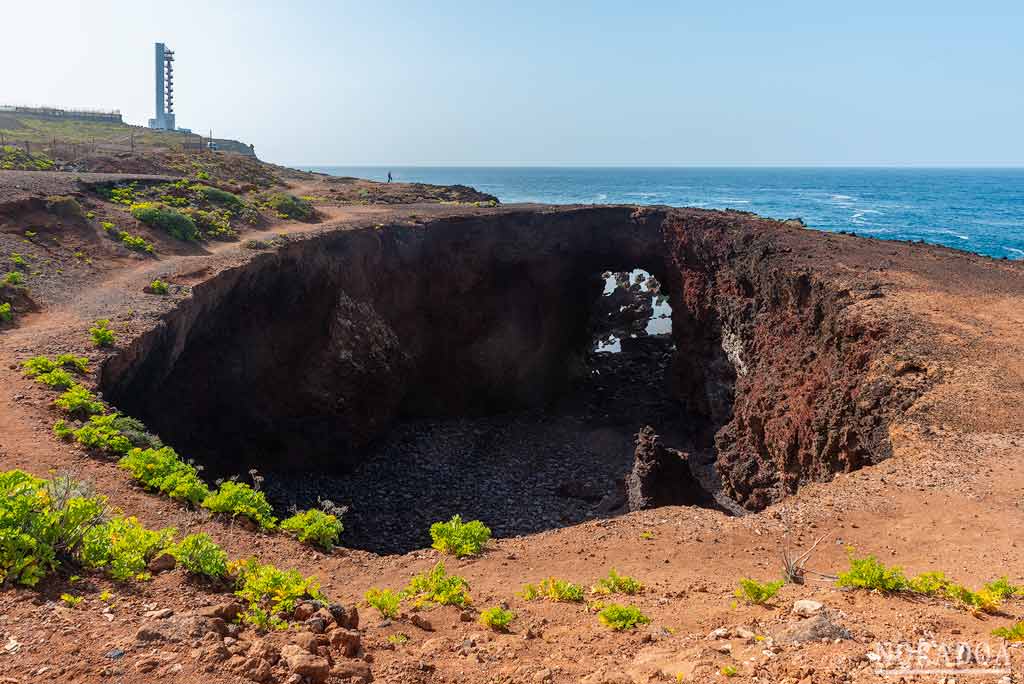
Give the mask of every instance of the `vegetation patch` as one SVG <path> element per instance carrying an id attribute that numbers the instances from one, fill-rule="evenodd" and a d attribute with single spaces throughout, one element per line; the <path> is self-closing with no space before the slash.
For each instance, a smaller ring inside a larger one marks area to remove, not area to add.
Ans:
<path id="1" fill-rule="evenodd" d="M 132 447 L 131 441 L 118 430 L 115 422 L 118 417 L 117 413 L 102 415 L 92 415 L 87 422 L 79 428 L 73 431 L 74 438 L 81 444 L 90 449 L 111 454 L 122 455 L 128 452 Z"/>
<path id="2" fill-rule="evenodd" d="M 150 576 L 146 568 L 148 563 L 159 553 L 169 548 L 176 532 L 173 527 L 155 531 L 144 528 L 134 516 L 128 518 L 116 518 L 104 524 L 93 527 L 85 535 L 83 540 L 81 558 L 84 565 L 90 568 L 105 568 L 114 579 L 124 581 L 131 579 L 147 580 Z"/>
<path id="3" fill-rule="evenodd" d="M 155 279 L 148 285 L 148 291 L 153 294 L 162 295 L 167 295 L 169 292 L 169 284 L 165 281 L 159 279 Z"/>
<path id="4" fill-rule="evenodd" d="M 44 171 L 53 170 L 55 166 L 53 160 L 43 154 L 31 154 L 19 147 L 5 145 L 0 148 L 0 170 L 27 170 Z"/>
<path id="5" fill-rule="evenodd" d="M 14 316 L 11 303 L 8 302 L 0 304 L 0 323 L 8 323 L 13 321 Z"/>
<path id="6" fill-rule="evenodd" d="M 650 623 L 650 619 L 646 616 L 635 606 L 627 606 L 616 604 L 611 604 L 602 608 L 598 614 L 598 617 L 601 623 L 610 628 L 617 631 L 621 631 L 634 628 L 641 625 Z"/>
<path id="7" fill-rule="evenodd" d="M 643 584 L 631 577 L 618 574 L 615 569 L 611 569 L 608 576 L 599 580 L 596 585 L 591 588 L 591 593 L 604 595 L 615 594 L 622 594 L 631 595 L 639 593 L 644 589 Z"/>
<path id="8" fill-rule="evenodd" d="M 119 465 L 127 470 L 145 486 L 175 499 L 198 505 L 202 503 L 211 495 L 205 483 L 201 480 L 195 467 L 182 461 L 170 446 L 157 449 L 149 448 L 145 449 L 137 448 L 132 449 L 119 461 Z"/>
<path id="9" fill-rule="evenodd" d="M 261 205 L 272 210 L 281 218 L 287 218 L 304 221 L 312 219 L 315 215 L 315 210 L 309 202 L 303 199 L 287 193 L 271 193 L 262 196 L 258 201 Z"/>
<path id="10" fill-rule="evenodd" d="M 739 581 L 739 586 L 734 593 L 736 597 L 742 599 L 750 604 L 763 605 L 772 600 L 784 584 L 783 580 L 762 583 L 750 578 L 741 578 Z"/>
<path id="11" fill-rule="evenodd" d="M 480 624 L 489 628 L 495 631 L 503 632 L 507 632 L 509 626 L 516 616 L 514 612 L 506 609 L 500 606 L 496 606 L 487 609 L 481 612 L 479 620 Z"/>
<path id="12" fill-rule="evenodd" d="M 25 278 L 22 273 L 15 271 L 10 271 L 5 274 L 2 280 L 3 284 L 16 287 L 24 285 Z"/>
<path id="13" fill-rule="evenodd" d="M 1006 640 L 1010 642 L 1024 642 L 1024 621 L 1016 623 L 1010 627 L 997 628 L 992 631 L 992 635 Z"/>
<path id="14" fill-rule="evenodd" d="M 109 328 L 109 319 L 98 319 L 89 330 L 90 336 L 95 346 L 102 348 L 112 346 L 116 338 L 114 331 Z"/>
<path id="15" fill-rule="evenodd" d="M 402 593 L 403 598 L 411 598 L 416 608 L 433 605 L 453 605 L 464 607 L 471 603 L 471 599 L 468 593 L 469 585 L 464 577 L 448 574 L 443 562 L 438 562 L 433 568 L 413 577 Z"/>
<path id="16" fill-rule="evenodd" d="M 54 405 L 58 408 L 76 417 L 85 418 L 94 415 L 103 414 L 106 410 L 105 406 L 96 398 L 94 394 L 82 385 L 75 383 L 55 400 Z"/>
<path id="17" fill-rule="evenodd" d="M 398 614 L 401 601 L 401 597 L 398 593 L 388 589 L 381 589 L 374 587 L 367 591 L 364 597 L 367 604 L 372 607 L 378 610 L 382 617 L 394 619 Z"/>
<path id="18" fill-rule="evenodd" d="M 317 509 L 311 509 L 296 514 L 282 521 L 280 525 L 281 529 L 293 533 L 302 542 L 316 545 L 329 552 L 337 543 L 344 528 L 341 522 L 336 516 Z"/>
<path id="19" fill-rule="evenodd" d="M 193 575 L 210 579 L 220 579 L 226 576 L 228 572 L 228 560 L 226 552 L 204 533 L 200 533 L 187 536 L 171 549 L 171 553 L 180 565 Z"/>
<path id="20" fill-rule="evenodd" d="M 326 600 L 320 590 L 319 582 L 315 578 L 302 576 L 298 571 L 291 570 L 283 571 L 270 564 L 262 565 L 253 558 L 229 564 L 228 572 L 236 577 L 236 588 L 235 595 L 243 600 L 247 606 L 242 615 L 243 621 L 262 629 L 287 629 L 287 622 L 278 615 L 293 613 L 298 602 L 305 599 Z"/>
<path id="21" fill-rule="evenodd" d="M 479 554 L 491 536 L 491 530 L 480 521 L 476 520 L 463 523 L 459 515 L 455 515 L 447 522 L 439 522 L 431 525 L 430 534 L 433 541 L 433 548 L 460 558 Z"/>
<path id="22" fill-rule="evenodd" d="M 529 601 L 541 599 L 557 602 L 573 602 L 578 603 L 584 601 L 584 588 L 580 585 L 553 577 L 549 577 L 536 584 L 525 584 L 520 595 L 523 599 Z"/>
<path id="23" fill-rule="evenodd" d="M 200 232 L 194 220 L 190 217 L 173 208 L 157 202 L 144 202 L 131 205 L 130 211 L 133 217 L 141 222 L 163 231 L 175 238 L 184 241 L 197 240 L 200 236 Z"/>
<path id="24" fill-rule="evenodd" d="M 220 513 L 234 517 L 241 515 L 246 517 L 264 529 L 273 529 L 277 524 L 277 520 L 273 515 L 273 510 L 263 493 L 243 483 L 230 480 L 222 482 L 217 491 L 210 494 L 203 502 L 204 507 L 216 513 Z"/>

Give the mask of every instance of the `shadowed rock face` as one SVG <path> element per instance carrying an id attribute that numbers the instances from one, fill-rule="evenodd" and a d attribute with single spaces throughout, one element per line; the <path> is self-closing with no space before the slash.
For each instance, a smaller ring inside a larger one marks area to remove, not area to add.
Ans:
<path id="1" fill-rule="evenodd" d="M 820 235 L 739 213 L 611 207 L 585 209 L 515 210 L 484 216 L 447 218 L 423 225 L 331 232 L 262 254 L 195 287 L 192 298 L 103 368 L 101 383 L 106 397 L 127 413 L 138 416 L 182 451 L 232 473 L 271 463 L 300 467 L 359 461 L 361 450 L 401 417 L 476 415 L 548 406 L 580 372 L 582 355 L 591 341 L 591 307 L 602 289 L 601 271 L 643 268 L 660 281 L 672 307 L 675 358 L 669 383 L 697 435 L 693 448 L 716 459 L 722 490 L 747 507 L 759 509 L 805 482 L 876 461 L 888 455 L 887 424 L 906 398 L 907 388 L 872 366 L 888 329 L 858 314 L 852 304 L 870 295 L 871 283 L 844 284 L 827 271 L 795 263 L 794 247 L 812 243 Z"/>

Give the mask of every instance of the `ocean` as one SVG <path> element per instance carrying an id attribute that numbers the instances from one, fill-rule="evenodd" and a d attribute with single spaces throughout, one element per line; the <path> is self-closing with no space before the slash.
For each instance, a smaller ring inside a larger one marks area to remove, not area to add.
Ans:
<path id="1" fill-rule="evenodd" d="M 999 258 L 1024 259 L 1024 169 L 827 168 L 734 168 L 434 167 L 320 166 L 304 168 L 334 175 L 384 180 L 390 170 L 395 181 L 469 185 L 498 197 L 502 203 L 536 202 L 560 204 L 655 204 L 743 210 L 778 219 L 801 218 L 809 227 L 829 231 L 848 231 L 884 239 L 921 240 Z"/>

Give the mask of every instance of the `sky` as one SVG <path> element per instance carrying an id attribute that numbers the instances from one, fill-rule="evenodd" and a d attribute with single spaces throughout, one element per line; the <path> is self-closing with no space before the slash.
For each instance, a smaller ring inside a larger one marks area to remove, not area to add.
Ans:
<path id="1" fill-rule="evenodd" d="M 178 125 L 254 144 L 260 158 L 286 164 L 704 165 L 1023 165 L 1024 157 L 1024 2 L 907 0 L 836 2 L 571 1 L 338 1 L 244 2 L 40 0 L 3 4 L 0 20 L 7 28 L 0 44 L 0 104 L 38 104 L 120 109 L 128 122 L 143 124 L 153 115 L 153 42 L 164 42 L 176 52 L 175 101 Z"/>

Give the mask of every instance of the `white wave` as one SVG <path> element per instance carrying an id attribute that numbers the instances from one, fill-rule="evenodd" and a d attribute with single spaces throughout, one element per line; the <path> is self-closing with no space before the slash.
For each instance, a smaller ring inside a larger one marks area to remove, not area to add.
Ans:
<path id="1" fill-rule="evenodd" d="M 1011 247 L 1005 247 L 1005 249 L 1013 253 L 1021 255 L 1020 256 L 1020 258 L 1024 258 L 1024 250 L 1019 249 Z"/>

